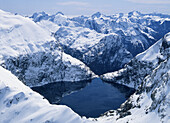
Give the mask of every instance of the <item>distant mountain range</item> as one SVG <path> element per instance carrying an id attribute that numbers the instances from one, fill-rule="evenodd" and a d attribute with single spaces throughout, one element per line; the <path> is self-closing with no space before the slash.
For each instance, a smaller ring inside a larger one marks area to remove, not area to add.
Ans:
<path id="1" fill-rule="evenodd" d="M 30 18 L 38 24 L 53 34 L 55 38 L 59 41 L 63 48 L 65 52 L 78 59 L 85 63 L 88 66 L 97 74 L 100 75 L 107 72 L 111 72 L 119 69 L 123 67 L 127 63 L 135 56 L 139 53 L 144 51 L 154 43 L 161 38 L 170 31 L 170 15 L 156 14 L 143 14 L 137 11 L 133 11 L 126 14 L 121 13 L 109 16 L 107 16 L 99 12 L 96 13 L 91 16 L 80 16 L 71 18 L 67 17 L 62 13 L 60 12 L 53 15 L 49 15 L 44 12 L 34 13 Z"/>

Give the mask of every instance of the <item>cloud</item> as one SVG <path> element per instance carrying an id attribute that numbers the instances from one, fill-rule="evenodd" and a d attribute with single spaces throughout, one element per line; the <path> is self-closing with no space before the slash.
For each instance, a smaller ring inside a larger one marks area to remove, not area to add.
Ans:
<path id="1" fill-rule="evenodd" d="M 90 4 L 86 2 L 78 2 L 74 1 L 71 1 L 67 2 L 58 2 L 57 5 L 66 6 L 86 6 Z"/>
<path id="2" fill-rule="evenodd" d="M 135 3 L 139 3 L 148 4 L 170 4 L 170 0 L 127 0 L 127 1 Z"/>

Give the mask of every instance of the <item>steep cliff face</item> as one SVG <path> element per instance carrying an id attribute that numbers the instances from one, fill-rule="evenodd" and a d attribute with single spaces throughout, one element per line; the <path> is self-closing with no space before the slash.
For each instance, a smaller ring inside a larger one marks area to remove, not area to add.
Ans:
<path id="1" fill-rule="evenodd" d="M 61 59 L 61 55 L 59 51 L 55 50 L 54 51 L 42 52 L 35 53 L 33 54 L 21 55 L 17 57 L 12 57 L 8 58 L 3 64 L 0 64 L 5 68 L 9 70 L 14 74 L 27 85 L 31 87 L 36 86 L 44 85 L 44 84 L 56 82 L 72 82 L 92 79 L 94 77 L 94 73 L 84 64 L 78 60 L 64 53 L 62 56 L 62 61 Z"/>
<path id="2" fill-rule="evenodd" d="M 120 39 L 117 35 L 109 35 L 100 40 L 100 42 L 93 47 L 87 52 L 83 55 L 83 59 L 84 63 L 86 63 L 91 69 L 93 71 L 97 74 L 101 74 L 106 72 L 109 71 L 113 71 L 118 70 L 121 68 L 133 58 L 132 54 L 127 50 L 123 44 Z"/>
<path id="3" fill-rule="evenodd" d="M 152 73 L 153 69 L 154 69 L 163 61 L 170 57 L 170 45 L 169 43 L 170 39 L 169 37 L 170 33 L 168 33 L 161 39 L 152 46 L 149 49 L 138 55 L 133 59 L 122 69 L 118 71 L 110 73 L 105 74 L 101 76 L 103 80 L 116 82 L 117 83 L 124 84 L 131 87 L 138 89 L 138 88 L 141 84 L 141 83 L 146 76 Z"/>
<path id="4" fill-rule="evenodd" d="M 59 44 L 55 39 L 55 38 L 51 36 L 49 32 L 45 30 L 35 23 L 28 18 L 23 17 L 19 15 L 14 15 L 10 13 L 0 10 L 0 25 L 1 23 L 0 32 L 1 33 L 0 40 L 0 65 L 9 70 L 14 74 L 27 85 L 31 86 L 35 86 L 40 85 L 51 82 L 64 81 L 77 81 L 91 79 L 94 74 L 85 64 L 78 60 L 63 52 Z"/>
<path id="5" fill-rule="evenodd" d="M 125 46 L 117 34 L 104 35 L 102 34 L 100 35 L 94 31 L 92 31 L 88 29 L 78 28 L 74 29 L 70 28 L 66 27 L 68 28 L 60 28 L 55 34 L 55 38 L 60 41 L 63 48 L 65 52 L 78 59 L 84 62 L 93 71 L 97 74 L 101 74 L 110 71 L 114 71 L 119 69 L 123 67 L 123 65 L 130 61 L 133 57 L 131 53 L 125 48 Z"/>

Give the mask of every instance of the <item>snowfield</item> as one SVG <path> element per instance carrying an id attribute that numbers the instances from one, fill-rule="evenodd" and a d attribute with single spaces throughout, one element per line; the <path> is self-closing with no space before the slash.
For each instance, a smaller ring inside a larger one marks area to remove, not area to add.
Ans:
<path id="1" fill-rule="evenodd" d="M 1 39 L 0 46 L 0 55 L 2 59 L 2 56 L 17 56 L 21 54 L 25 54 L 32 53 L 40 51 L 44 51 L 46 50 L 45 47 L 42 46 L 43 44 L 48 42 L 54 40 L 54 38 L 50 36 L 50 33 L 39 26 L 28 18 L 25 18 L 19 15 L 14 15 L 10 13 L 0 10 L 0 25 L 1 23 L 0 30 L 0 41 Z"/>

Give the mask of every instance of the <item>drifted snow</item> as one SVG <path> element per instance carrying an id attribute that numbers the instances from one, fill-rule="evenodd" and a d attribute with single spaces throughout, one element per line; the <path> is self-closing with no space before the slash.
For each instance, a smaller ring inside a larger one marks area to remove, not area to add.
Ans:
<path id="1" fill-rule="evenodd" d="M 61 27 L 59 26 L 56 24 L 55 24 L 52 22 L 46 20 L 42 20 L 42 21 L 36 23 L 46 30 L 50 32 L 48 33 L 52 32 L 56 32 L 56 30 L 57 30 Z"/>
<path id="2" fill-rule="evenodd" d="M 160 40 L 157 42 L 152 46 L 145 51 L 137 55 L 136 58 L 141 61 L 145 61 L 146 59 L 146 61 L 155 63 L 156 61 L 154 60 L 157 60 L 157 57 L 161 56 L 160 49 L 162 44 L 162 40 Z"/>
<path id="3" fill-rule="evenodd" d="M 160 50 L 161 50 L 162 42 L 162 40 L 166 40 L 167 44 L 168 43 L 170 42 L 170 33 L 167 33 L 164 37 L 164 39 L 161 39 L 145 51 L 137 55 L 136 57 L 139 61 L 143 61 L 152 62 L 154 65 L 157 64 L 158 61 L 157 58 L 163 58 L 163 57 Z"/>

